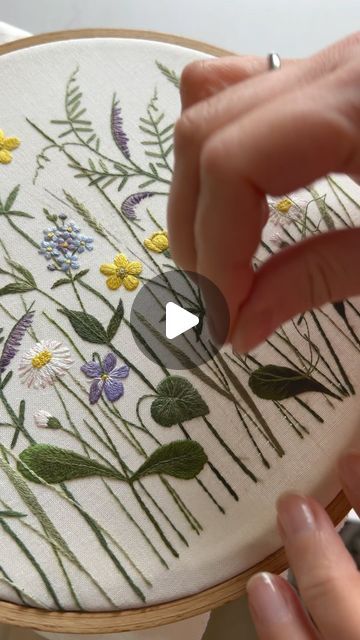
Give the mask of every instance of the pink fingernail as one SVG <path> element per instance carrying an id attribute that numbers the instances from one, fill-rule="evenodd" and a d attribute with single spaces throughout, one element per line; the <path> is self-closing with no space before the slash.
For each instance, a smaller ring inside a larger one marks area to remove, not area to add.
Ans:
<path id="1" fill-rule="evenodd" d="M 289 538 L 305 533 L 313 531 L 316 529 L 316 520 L 312 509 L 306 497 L 301 495 L 293 494 L 285 494 L 279 499 L 277 505 L 279 520 L 285 536 Z"/>
<path id="2" fill-rule="evenodd" d="M 282 623 L 291 617 L 291 612 L 290 603 L 288 603 L 275 577 L 268 573 L 265 572 L 254 575 L 247 584 L 247 590 L 249 598 L 249 604 L 252 612 L 257 621 L 263 626 Z"/>

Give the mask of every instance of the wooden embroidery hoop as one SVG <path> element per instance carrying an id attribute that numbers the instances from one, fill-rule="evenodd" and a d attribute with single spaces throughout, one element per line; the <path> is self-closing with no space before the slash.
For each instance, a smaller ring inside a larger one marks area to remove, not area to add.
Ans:
<path id="1" fill-rule="evenodd" d="M 29 628 L 44 632 L 88 634 L 124 632 L 151 628 L 176 622 L 199 615 L 235 599 L 244 593 L 248 579 L 255 573 L 264 570 L 279 574 L 288 566 L 283 548 L 281 548 L 247 570 L 232 578 L 197 594 L 162 604 L 136 609 L 108 612 L 52 612 L 4 602 L 0 602 L 0 623 Z M 39 35 L 6 44 L 0 45 L 0 55 L 46 43 L 86 38 L 127 38 L 158 41 L 204 52 L 218 57 L 231 54 L 231 52 L 194 40 L 178 36 L 148 31 L 117 29 L 85 29 L 63 31 Z M 335 499 L 328 505 L 327 511 L 334 524 L 338 525 L 350 511 L 350 506 L 343 492 L 339 492 Z"/>

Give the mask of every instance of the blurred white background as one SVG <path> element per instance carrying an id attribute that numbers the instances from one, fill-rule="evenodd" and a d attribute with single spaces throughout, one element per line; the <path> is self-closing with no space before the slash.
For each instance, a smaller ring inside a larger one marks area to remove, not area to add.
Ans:
<path id="1" fill-rule="evenodd" d="M 283 56 L 304 56 L 347 34 L 360 28 L 360 0 L 300 0 L 296 2 L 289 0 L 0 0 L 0 21 L 8 22 L 34 33 L 88 27 L 106 27 L 156 30 L 199 39 L 238 52 L 263 54 L 273 50 L 279 51 Z"/>

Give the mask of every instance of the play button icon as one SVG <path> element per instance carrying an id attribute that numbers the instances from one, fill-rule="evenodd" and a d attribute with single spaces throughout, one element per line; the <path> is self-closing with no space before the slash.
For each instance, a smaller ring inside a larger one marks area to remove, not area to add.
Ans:
<path id="1" fill-rule="evenodd" d="M 192 328 L 198 325 L 199 319 L 197 316 L 176 304 L 172 302 L 168 302 L 166 305 L 166 337 L 171 340 L 177 337 Z"/>
<path id="2" fill-rule="evenodd" d="M 171 370 L 183 370 L 198 367 L 215 358 L 217 353 L 227 339 L 229 324 L 229 313 L 224 297 L 217 287 L 206 278 L 194 273 L 175 269 L 162 272 L 156 276 L 143 282 L 133 302 L 130 317 L 130 326 L 133 338 L 139 350 L 148 358 L 164 369 Z M 217 337 L 216 342 L 209 327 L 207 313 L 203 295 L 206 290 L 206 296 L 216 308 L 221 321 L 216 332 Z"/>

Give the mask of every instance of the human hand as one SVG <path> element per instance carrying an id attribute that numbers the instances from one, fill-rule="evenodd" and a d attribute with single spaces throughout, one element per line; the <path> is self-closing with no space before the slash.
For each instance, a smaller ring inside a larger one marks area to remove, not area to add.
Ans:
<path id="1" fill-rule="evenodd" d="M 306 185 L 330 172 L 341 172 L 360 176 L 360 33 L 353 35 L 309 58 L 297 61 L 285 61 L 280 71 L 269 73 L 265 58 L 229 57 L 194 62 L 185 68 L 181 78 L 182 115 L 175 128 L 175 170 L 169 201 L 168 218 L 171 252 L 179 267 L 205 275 L 218 286 L 227 300 L 230 314 L 230 340 L 237 351 L 248 351 L 262 341 L 282 323 L 305 310 L 360 293 L 359 264 L 360 229 L 343 230 L 317 235 L 279 252 L 254 273 L 252 262 L 268 213 L 265 194 L 281 195 Z M 210 310 L 214 324 L 217 310 Z"/>
<path id="2" fill-rule="evenodd" d="M 360 575 L 352 558 L 346 549 L 324 509 L 313 499 L 293 494 L 286 494 L 278 501 L 278 524 L 289 563 L 296 577 L 301 597 L 315 624 L 310 619 L 292 587 L 281 577 L 268 574 L 258 574 L 251 578 L 248 584 L 249 604 L 259 640 L 346 640 L 358 640 L 360 636 Z M 343 456 L 339 465 L 340 478 L 349 501 L 360 516 L 360 453 L 352 451 Z"/>

